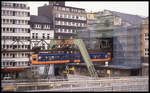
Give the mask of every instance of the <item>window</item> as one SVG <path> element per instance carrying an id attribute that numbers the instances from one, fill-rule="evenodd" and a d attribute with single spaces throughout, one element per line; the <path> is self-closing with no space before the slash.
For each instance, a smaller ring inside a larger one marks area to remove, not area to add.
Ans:
<path id="1" fill-rule="evenodd" d="M 51 35 L 47 34 L 47 39 L 51 38 L 49 36 Z"/>
<path id="2" fill-rule="evenodd" d="M 71 21 L 70 23 L 71 27 L 73 25 Z"/>
<path id="3" fill-rule="evenodd" d="M 62 29 L 62 32 L 64 32 L 64 29 Z"/>
<path id="4" fill-rule="evenodd" d="M 149 49 L 147 48 L 145 48 L 145 51 L 149 51 Z"/>
<path id="5" fill-rule="evenodd" d="M 57 29 L 57 33 L 61 32 L 60 31 L 60 29 Z"/>
<path id="6" fill-rule="evenodd" d="M 7 49 L 9 49 L 9 45 L 5 45 L 7 46 Z"/>
<path id="7" fill-rule="evenodd" d="M 69 8 L 66 8 L 66 11 L 69 11 Z"/>
<path id="8" fill-rule="evenodd" d="M 66 29 L 66 33 L 68 33 L 68 29 Z"/>
<path id="9" fill-rule="evenodd" d="M 33 61 L 36 61 L 36 57 L 33 57 Z M 39 59 L 40 61 L 40 56 Z"/>
<path id="10" fill-rule="evenodd" d="M 68 15 L 64 14 L 64 18 L 67 18 L 67 16 Z"/>
<path id="11" fill-rule="evenodd" d="M 72 29 L 71 28 L 70 33 L 72 33 Z"/>
<path id="12" fill-rule="evenodd" d="M 38 39 L 38 33 L 36 33 L 36 39 Z"/>
<path id="13" fill-rule="evenodd" d="M 70 15 L 71 20 L 72 19 L 72 15 Z"/>
<path id="14" fill-rule="evenodd" d="M 150 53 L 145 53 L 146 56 L 150 55 L 148 54 Z"/>
<path id="15" fill-rule="evenodd" d="M 148 36 L 148 33 L 145 33 L 145 37 Z"/>
<path id="16" fill-rule="evenodd" d="M 32 33 L 32 37 L 34 40 L 34 33 Z"/>
<path id="17" fill-rule="evenodd" d="M 64 21 L 62 21 L 62 25 L 64 25 Z"/>
<path id="18" fill-rule="evenodd" d="M 66 22 L 67 27 L 68 26 L 68 22 Z"/>
<path id="19" fill-rule="evenodd" d="M 43 39 L 45 39 L 45 33 L 43 33 Z"/>
<path id="20" fill-rule="evenodd" d="M 148 40 L 150 38 L 145 38 L 145 40 Z"/>

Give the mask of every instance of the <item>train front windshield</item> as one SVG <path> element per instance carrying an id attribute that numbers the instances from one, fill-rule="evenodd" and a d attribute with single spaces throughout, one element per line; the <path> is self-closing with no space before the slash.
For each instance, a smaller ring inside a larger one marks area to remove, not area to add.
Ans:
<path id="1" fill-rule="evenodd" d="M 36 61 L 36 57 L 34 55 L 33 60 L 34 61 Z"/>

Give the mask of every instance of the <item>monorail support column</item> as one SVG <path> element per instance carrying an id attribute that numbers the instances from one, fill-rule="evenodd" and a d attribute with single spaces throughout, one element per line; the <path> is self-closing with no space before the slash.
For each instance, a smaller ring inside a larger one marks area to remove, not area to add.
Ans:
<path id="1" fill-rule="evenodd" d="M 86 48 L 84 44 L 82 39 L 76 39 L 74 40 L 74 44 L 76 44 L 77 45 L 79 49 L 86 64 L 89 72 L 92 78 L 93 76 L 96 80 L 98 77 L 98 75 L 96 71 L 92 62 L 91 61 L 90 57 Z"/>
<path id="2" fill-rule="evenodd" d="M 45 77 L 43 78 L 47 78 L 48 77 L 48 73 L 50 68 L 50 66 L 54 66 L 54 64 L 46 64 L 44 69 L 44 73 Z M 49 48 L 50 50 L 53 49 L 53 46 L 56 45 L 56 40 L 51 40 L 50 43 L 48 50 Z M 53 71 L 54 71 L 54 70 L 53 69 Z"/>

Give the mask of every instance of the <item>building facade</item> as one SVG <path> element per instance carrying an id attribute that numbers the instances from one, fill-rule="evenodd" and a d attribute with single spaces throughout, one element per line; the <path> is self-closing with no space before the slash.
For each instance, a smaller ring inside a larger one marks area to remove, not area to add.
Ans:
<path id="1" fill-rule="evenodd" d="M 50 4 L 48 5 L 43 5 L 45 6 L 38 7 L 38 15 L 41 16 L 46 16 L 52 18 L 53 26 L 55 30 L 55 38 L 58 39 L 71 39 L 75 37 L 77 32 L 80 30 L 82 30 L 86 28 L 86 14 L 85 9 L 72 7 L 66 6 L 65 7 L 65 2 L 60 2 L 60 3 L 56 1 L 50 1 Z"/>
<path id="2" fill-rule="evenodd" d="M 141 38 L 142 42 L 142 75 L 150 75 L 148 74 L 149 72 L 149 68 L 148 70 L 149 66 L 149 18 L 146 18 L 144 24 L 142 26 L 142 32 L 141 30 L 142 34 L 142 40 Z"/>
<path id="3" fill-rule="evenodd" d="M 91 38 L 88 40 L 86 40 L 85 45 L 86 43 L 88 47 L 89 45 L 91 49 L 100 49 L 108 51 L 110 48 L 112 55 L 112 59 L 109 63 L 108 61 L 108 66 L 102 69 L 102 65 L 103 66 L 106 64 L 95 65 L 101 67 L 101 70 L 98 72 L 106 72 L 103 74 L 101 73 L 100 75 L 108 76 L 107 75 L 107 70 L 110 70 L 111 76 L 124 76 L 122 75 L 129 76 L 136 76 L 141 74 L 141 25 L 143 22 L 143 18 L 140 17 L 136 15 L 133 15 L 122 13 L 106 10 L 103 10 L 105 11 L 95 13 L 94 19 L 91 20 L 90 23 L 88 21 L 88 25 L 87 29 L 88 31 L 81 34 L 79 34 L 83 39 L 87 38 Z M 127 72 L 124 71 L 126 70 Z M 111 40 L 111 44 L 110 42 Z"/>
<path id="4" fill-rule="evenodd" d="M 55 38 L 54 37 L 54 31 L 51 24 L 50 18 L 48 18 L 44 16 L 36 16 L 32 15 L 31 14 L 30 19 L 31 32 L 30 34 L 32 42 L 31 47 L 32 50 L 34 47 L 42 47 L 40 48 L 44 50 L 48 49 L 51 39 Z"/>
<path id="5" fill-rule="evenodd" d="M 1 23 L 2 21 L 1 26 L 1 40 L 2 50 L 23 50 L 30 49 L 30 44 L 28 40 L 29 38 L 30 40 L 30 27 L 29 23 L 30 17 L 30 10 L 28 6 L 26 4 L 18 2 L 3 1 L 2 3 L 1 1 Z M 28 53 L 23 52 L 19 53 L 15 52 L 9 53 L 11 52 L 7 52 L 5 53 L 1 53 L 2 60 L 2 68 L 4 71 L 5 72 L 1 74 L 3 78 L 4 77 L 11 77 L 17 73 L 19 72 L 15 71 L 13 71 L 13 67 L 14 69 L 19 68 L 23 68 L 27 66 L 29 61 Z M 11 68 L 10 70 L 8 69 Z"/>
<path id="6" fill-rule="evenodd" d="M 48 50 L 49 48 L 49 46 L 51 39 L 54 39 L 54 30 L 52 26 L 52 22 L 50 18 L 48 17 L 43 16 L 39 16 L 31 15 L 30 18 L 30 24 L 29 22 L 31 29 L 31 34 L 30 32 L 31 42 L 32 42 L 31 45 L 31 49 L 35 49 L 34 48 L 40 47 L 41 50 Z M 36 71 L 40 74 L 38 75 L 44 75 L 43 70 L 44 72 L 44 65 L 41 65 L 34 70 Z M 51 69 L 54 67 L 53 64 L 50 65 L 50 69 L 51 73 L 50 74 L 55 70 Z"/>

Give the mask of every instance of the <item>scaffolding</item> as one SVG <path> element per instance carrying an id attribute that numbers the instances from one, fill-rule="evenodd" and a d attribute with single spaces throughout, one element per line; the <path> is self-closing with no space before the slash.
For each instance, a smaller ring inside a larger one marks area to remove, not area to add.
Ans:
<path id="1" fill-rule="evenodd" d="M 126 66 L 136 68 L 140 68 L 141 66 L 141 34 L 140 30 L 141 32 L 141 28 L 140 26 L 136 26 L 124 27 L 121 26 L 119 27 L 115 29 L 114 28 L 113 43 L 113 65 L 122 66 Z"/>
<path id="2" fill-rule="evenodd" d="M 99 14 L 98 13 L 95 17 L 95 19 L 88 24 L 88 27 L 86 31 L 79 32 L 78 37 L 83 39 L 86 45 L 90 47 L 90 49 L 95 49 L 99 48 L 100 49 L 104 49 L 113 48 L 111 49 L 110 49 L 112 53 L 112 62 L 109 64 L 116 66 L 121 66 L 132 67 L 138 69 L 141 67 L 141 44 L 142 46 L 141 37 L 141 27 L 140 25 L 134 26 L 127 26 L 120 24 L 122 25 L 114 25 L 113 23 L 114 19 L 113 15 L 107 15 L 103 16 Z M 103 43 L 99 41 L 103 39 L 107 40 L 107 43 Z M 108 38 L 112 40 L 112 41 L 108 43 Z M 110 47 L 105 47 L 108 46 Z M 100 47 L 101 46 L 103 47 Z"/>

